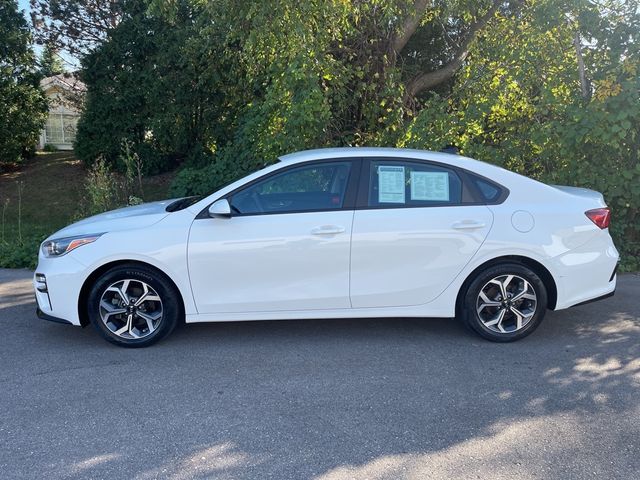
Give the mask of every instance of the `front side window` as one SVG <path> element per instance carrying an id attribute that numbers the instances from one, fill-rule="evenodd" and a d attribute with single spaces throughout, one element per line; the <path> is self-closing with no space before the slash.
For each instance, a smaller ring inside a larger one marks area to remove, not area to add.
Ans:
<path id="1" fill-rule="evenodd" d="M 341 209 L 344 203 L 351 166 L 351 162 L 331 162 L 300 166 L 272 176 L 264 180 L 254 184 L 236 193 L 229 199 L 233 214 L 246 215 L 252 215 L 266 213 L 284 213 Z"/>
<path id="2" fill-rule="evenodd" d="M 371 207 L 380 207 L 385 206 L 391 208 L 410 206 L 455 205 L 461 203 L 462 191 L 462 183 L 458 175 L 452 170 L 444 167 L 416 162 L 389 160 L 371 161 L 368 204 Z"/>

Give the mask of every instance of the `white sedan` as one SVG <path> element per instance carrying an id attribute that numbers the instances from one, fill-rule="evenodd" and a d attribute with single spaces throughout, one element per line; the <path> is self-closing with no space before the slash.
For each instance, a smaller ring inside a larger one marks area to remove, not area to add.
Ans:
<path id="1" fill-rule="evenodd" d="M 40 318 L 83 326 L 91 323 L 106 340 L 125 347 L 148 346 L 169 334 L 177 323 L 289 319 L 379 317 L 459 317 L 478 334 L 492 341 L 512 341 L 528 336 L 541 322 L 547 309 L 558 310 L 612 295 L 616 286 L 616 268 L 619 256 L 608 231 L 610 213 L 601 194 L 587 189 L 547 185 L 492 165 L 457 155 L 414 150 L 377 148 L 343 148 L 306 151 L 283 156 L 280 161 L 202 198 L 177 199 L 124 208 L 82 220 L 55 233 L 42 244 L 34 282 Z"/>

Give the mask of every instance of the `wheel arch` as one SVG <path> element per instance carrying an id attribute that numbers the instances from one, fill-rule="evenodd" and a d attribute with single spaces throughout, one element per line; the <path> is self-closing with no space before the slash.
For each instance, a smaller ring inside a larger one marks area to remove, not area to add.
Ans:
<path id="1" fill-rule="evenodd" d="M 124 265 L 141 266 L 153 270 L 168 280 L 179 294 L 180 308 L 184 317 L 185 309 L 185 303 L 182 292 L 175 282 L 163 271 L 157 267 L 149 263 L 137 260 L 116 260 L 101 265 L 94 270 L 84 281 L 79 293 L 77 309 L 80 325 L 84 327 L 90 323 L 87 310 L 87 303 L 90 290 L 96 280 L 107 271 L 115 267 Z"/>
<path id="2" fill-rule="evenodd" d="M 456 300 L 456 315 L 462 310 L 463 299 L 469 285 L 480 272 L 490 267 L 505 263 L 519 263 L 529 268 L 540 277 L 547 290 L 547 308 L 553 310 L 556 306 L 558 293 L 556 281 L 548 269 L 541 263 L 529 257 L 518 255 L 506 255 L 488 260 L 474 269 L 465 279 L 458 292 Z"/>

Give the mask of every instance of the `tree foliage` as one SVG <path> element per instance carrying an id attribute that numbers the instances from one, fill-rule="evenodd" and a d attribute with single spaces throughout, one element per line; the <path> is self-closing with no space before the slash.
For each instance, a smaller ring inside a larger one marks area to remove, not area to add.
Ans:
<path id="1" fill-rule="evenodd" d="M 48 77 L 66 72 L 65 71 L 64 63 L 56 50 L 52 45 L 48 44 L 43 48 L 38 62 L 39 66 L 39 72 L 42 77 Z"/>
<path id="2" fill-rule="evenodd" d="M 101 39 L 82 60 L 88 91 L 86 110 L 78 132 L 78 153 L 89 163 L 100 155 L 118 167 L 118 148 L 123 137 L 132 143 L 146 166 L 157 171 L 183 165 L 172 190 L 177 194 L 204 193 L 244 173 L 274 161 L 282 153 L 311 147 L 351 145 L 391 145 L 436 149 L 455 143 L 463 153 L 548 181 L 581 185 L 601 190 L 614 210 L 614 233 L 631 257 L 638 254 L 639 109 L 638 86 L 640 15 L 637 0 L 330 0 L 248 2 L 243 0 L 124 0 L 117 2 L 117 15 L 111 2 L 77 2 Z M 101 4 L 112 17 L 97 15 L 89 6 Z M 68 0 L 37 0 L 43 4 L 72 5 Z M 57 35 L 74 39 L 73 32 L 57 30 Z M 117 19 L 111 23 L 95 21 L 96 17 Z"/>
<path id="3" fill-rule="evenodd" d="M 26 22 L 18 8 L 16 1 L 3 0 L 0 4 L 0 170 L 9 164 L 19 162 L 24 155 L 35 147 L 39 132 L 43 125 L 46 114 L 46 102 L 38 86 L 39 78 L 35 70 L 36 65 L 35 57 L 31 48 L 31 36 Z"/>
<path id="4" fill-rule="evenodd" d="M 458 73 L 455 84 L 446 96 L 434 96 L 428 99 L 397 141 L 397 145 L 418 148 L 438 148 L 443 142 L 459 145 L 464 154 L 491 162 L 547 182 L 587 187 L 602 192 L 613 211 L 612 231 L 623 256 L 625 268 L 640 269 L 640 195 L 640 90 L 639 21 L 637 7 L 624 2 L 609 2 L 603 12 L 596 4 L 576 2 L 567 10 L 560 9 L 558 3 L 550 1 L 522 11 L 517 22 L 501 19 L 482 35 L 471 54 L 473 58 Z M 582 54 L 588 82 L 588 96 L 583 96 L 574 41 L 577 33 L 582 39 Z M 551 22 L 558 17 L 563 22 Z"/>
<path id="5" fill-rule="evenodd" d="M 90 162 L 101 155 L 120 168 L 118 157 L 122 140 L 126 139 L 134 145 L 137 153 L 144 161 L 147 171 L 158 172 L 175 166 L 187 159 L 195 157 L 196 161 L 212 149 L 225 126 L 225 101 L 220 83 L 224 65 L 215 59 L 220 59 L 202 23 L 206 23 L 197 6 L 181 3 L 172 13 L 170 22 L 161 16 L 149 15 L 145 3 L 135 2 L 122 2 L 124 17 L 121 23 L 111 31 L 108 42 L 83 58 L 82 78 L 87 86 L 86 110 L 79 124 L 76 151 L 80 158 Z"/>
<path id="6" fill-rule="evenodd" d="M 121 17 L 121 0 L 30 0 L 32 22 L 35 28 L 35 40 L 42 45 L 49 45 L 58 51 L 64 51 L 75 57 L 83 56 L 102 44 L 107 37 L 109 31 L 116 27 Z"/>

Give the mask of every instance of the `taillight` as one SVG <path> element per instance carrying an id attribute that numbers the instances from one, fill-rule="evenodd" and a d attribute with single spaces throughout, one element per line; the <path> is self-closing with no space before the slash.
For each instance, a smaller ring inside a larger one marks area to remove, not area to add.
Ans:
<path id="1" fill-rule="evenodd" d="M 585 212 L 585 215 L 597 226 L 601 229 L 608 228 L 610 223 L 610 208 L 599 208 L 591 210 Z"/>

